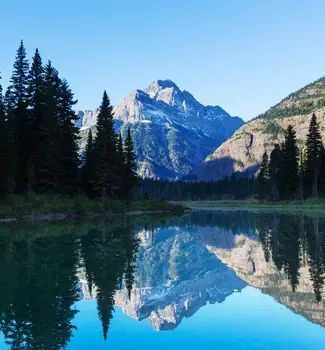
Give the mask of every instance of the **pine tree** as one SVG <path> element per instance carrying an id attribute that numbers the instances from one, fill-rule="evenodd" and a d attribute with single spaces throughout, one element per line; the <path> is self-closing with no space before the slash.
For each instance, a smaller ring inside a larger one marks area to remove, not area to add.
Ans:
<path id="1" fill-rule="evenodd" d="M 94 189 L 95 167 L 94 150 L 94 146 L 92 134 L 91 129 L 88 134 L 87 144 L 86 145 L 83 157 L 83 162 L 81 170 L 81 187 L 84 192 L 91 198 L 95 195 Z"/>
<path id="2" fill-rule="evenodd" d="M 2 92 L 2 87 L 0 83 L 0 195 L 7 194 L 9 189 L 8 184 L 8 175 L 9 177 L 8 170 L 9 172 L 8 165 L 8 135 L 7 122 L 5 112 L 5 107 Z"/>
<path id="3" fill-rule="evenodd" d="M 5 97 L 5 103 L 7 131 L 7 143 L 8 149 L 7 147 L 8 159 L 8 192 L 12 193 L 16 192 L 16 186 L 15 177 L 18 170 L 17 139 L 16 141 L 14 107 L 13 95 L 11 92 L 11 88 L 9 87 L 6 92 Z"/>
<path id="4" fill-rule="evenodd" d="M 279 189 L 280 199 L 293 199 L 296 195 L 297 188 L 298 182 L 298 151 L 296 137 L 295 132 L 292 126 L 293 125 L 289 125 L 286 131 L 285 135 L 285 139 L 282 145 L 281 150 L 280 164 L 279 168 L 278 177 L 278 183 Z"/>
<path id="5" fill-rule="evenodd" d="M 261 200 L 265 200 L 269 199 L 269 179 L 268 160 L 268 156 L 266 152 L 264 152 L 260 169 L 259 173 L 257 177 L 257 191 L 258 199 Z"/>
<path id="6" fill-rule="evenodd" d="M 57 111 L 59 103 L 60 87 L 60 81 L 57 70 L 52 65 L 50 61 L 44 68 L 45 73 L 44 104 L 44 111 L 41 122 L 40 129 L 40 146 L 37 150 L 34 159 L 35 177 L 37 181 L 36 186 L 37 191 L 44 192 L 56 192 L 60 191 L 60 179 L 62 176 L 63 170 L 61 165 L 58 145 L 58 141 L 60 137 L 60 127 L 57 118 Z"/>
<path id="7" fill-rule="evenodd" d="M 127 135 L 124 146 L 125 162 L 125 170 L 123 182 L 123 188 L 125 192 L 125 197 L 129 200 L 133 198 L 134 194 L 134 190 L 137 182 L 136 165 L 136 157 L 134 151 L 133 141 L 131 135 L 130 127 L 129 126 L 127 133 Z"/>
<path id="8" fill-rule="evenodd" d="M 96 124 L 97 132 L 94 145 L 96 175 L 94 183 L 97 194 L 103 198 L 111 197 L 119 190 L 118 181 L 118 171 L 116 143 L 116 135 L 114 131 L 112 108 L 108 97 L 106 91 L 104 91 L 102 102 Z"/>
<path id="9" fill-rule="evenodd" d="M 29 65 L 26 57 L 26 53 L 22 40 L 18 49 L 11 79 L 11 84 L 8 90 L 8 100 L 10 100 L 10 108 L 12 109 L 7 112 L 12 115 L 13 120 L 15 143 L 16 141 L 16 151 L 18 164 L 15 175 L 16 189 L 19 193 L 25 190 L 27 184 L 26 173 L 26 169 L 28 161 L 30 149 L 28 133 L 28 75 Z"/>
<path id="10" fill-rule="evenodd" d="M 319 174 L 320 181 L 319 185 L 320 195 L 324 197 L 325 197 L 325 151 L 324 146 L 322 146 L 321 157 L 320 167 Z"/>
<path id="11" fill-rule="evenodd" d="M 321 162 L 322 141 L 319 130 L 319 127 L 315 113 L 313 113 L 311 119 L 307 136 L 306 147 L 305 177 L 306 181 L 306 185 L 307 195 L 312 195 L 312 197 L 317 198 L 318 196 L 318 191 L 319 173 Z"/>
<path id="12" fill-rule="evenodd" d="M 281 156 L 280 148 L 278 144 L 276 144 L 273 150 L 270 155 L 269 170 L 270 181 L 270 185 L 271 199 L 276 201 L 279 200 L 278 180 L 278 176 L 280 160 L 280 154 Z"/>
<path id="13" fill-rule="evenodd" d="M 29 132 L 31 148 L 31 154 L 39 147 L 40 131 L 40 126 L 42 118 L 42 114 L 44 113 L 44 94 L 45 84 L 44 69 L 42 64 L 42 60 L 40 55 L 38 49 L 36 49 L 32 62 L 31 68 L 29 72 L 28 81 L 28 87 L 29 111 Z"/>
<path id="14" fill-rule="evenodd" d="M 28 90 L 27 88 L 29 102 L 28 121 L 28 130 L 30 151 L 27 166 L 26 175 L 28 183 L 28 191 L 36 190 L 35 167 L 35 155 L 37 151 L 41 146 L 40 142 L 41 138 L 41 128 L 42 118 L 44 111 L 44 94 L 45 84 L 44 69 L 42 65 L 42 60 L 38 50 L 36 49 L 32 62 L 28 78 Z"/>
<path id="15" fill-rule="evenodd" d="M 120 190 L 119 191 L 119 195 L 123 196 L 124 191 L 123 186 L 123 182 L 125 170 L 125 157 L 123 145 L 122 135 L 120 134 L 118 135 L 117 144 L 117 156 L 118 178 Z"/>
<path id="16" fill-rule="evenodd" d="M 63 170 L 59 179 L 58 180 L 61 193 L 71 194 L 77 191 L 79 180 L 79 161 L 78 146 L 77 142 L 79 138 L 78 134 L 79 130 L 75 125 L 77 117 L 72 108 L 76 102 L 73 98 L 73 94 L 66 80 L 61 80 L 59 86 L 59 91 L 57 111 L 58 133 L 58 138 L 57 142 L 59 151 L 60 168 Z"/>

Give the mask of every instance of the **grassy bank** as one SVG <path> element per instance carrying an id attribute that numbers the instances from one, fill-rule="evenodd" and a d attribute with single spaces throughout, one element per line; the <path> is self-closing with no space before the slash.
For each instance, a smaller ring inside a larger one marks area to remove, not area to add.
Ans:
<path id="1" fill-rule="evenodd" d="M 231 200 L 209 201 L 187 201 L 179 202 L 180 205 L 190 208 L 230 208 L 255 209 L 272 210 L 309 211 L 314 211 L 325 212 L 325 198 L 317 199 L 318 200 L 311 199 L 299 201 L 286 201 L 272 202 L 262 203 L 255 200 Z"/>
<path id="2" fill-rule="evenodd" d="M 30 195 L 22 196 L 15 195 L 0 200 L 0 219 L 11 218 L 27 218 L 31 219 L 39 217 L 61 216 L 63 217 L 89 215 L 112 214 L 125 214 L 158 213 L 169 213 L 176 214 L 184 212 L 184 207 L 180 204 L 173 204 L 163 201 L 140 200 L 130 202 L 123 200 L 100 200 L 90 199 L 83 195 L 77 195 L 72 197 L 56 195 Z"/>

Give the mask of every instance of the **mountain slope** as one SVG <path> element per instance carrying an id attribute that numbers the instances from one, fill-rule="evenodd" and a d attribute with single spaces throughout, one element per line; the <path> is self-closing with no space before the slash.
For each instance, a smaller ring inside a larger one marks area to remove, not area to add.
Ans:
<path id="1" fill-rule="evenodd" d="M 170 80 L 157 80 L 144 90 L 136 90 L 126 97 L 113 108 L 116 130 L 125 135 L 128 127 L 130 127 L 135 146 L 137 158 L 139 164 L 138 173 L 143 177 L 153 177 L 174 179 L 183 177 L 189 174 L 219 145 L 231 136 L 244 123 L 240 117 L 232 117 L 219 106 L 205 106 L 201 104 L 187 91 L 182 91 Z M 77 124 L 80 128 L 81 139 L 80 144 L 81 149 L 84 148 L 88 133 L 90 127 L 95 132 L 94 127 L 98 113 L 98 109 L 93 111 L 78 112 L 79 119 Z"/>
<path id="2" fill-rule="evenodd" d="M 231 175 L 235 171 L 251 173 L 257 169 L 262 158 L 264 151 L 271 152 L 275 144 L 283 141 L 284 135 L 284 131 L 290 123 L 292 124 L 297 134 L 299 146 L 302 147 L 306 138 L 311 115 L 315 111 L 320 125 L 320 131 L 325 141 L 325 78 L 322 78 L 291 94 L 269 110 L 243 125 L 230 139 L 225 142 L 212 153 L 205 160 L 195 171 L 197 176 L 202 180 L 218 179 L 222 177 Z"/>

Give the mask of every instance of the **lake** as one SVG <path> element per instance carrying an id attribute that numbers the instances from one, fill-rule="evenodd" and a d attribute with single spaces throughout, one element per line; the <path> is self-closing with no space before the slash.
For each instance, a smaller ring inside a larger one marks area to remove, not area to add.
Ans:
<path id="1" fill-rule="evenodd" d="M 49 222 L 31 222 L 1 225 L 0 233 L 0 349 L 142 349 L 306 349 L 325 349 L 325 294 L 324 290 L 325 254 L 325 218 L 316 215 L 228 210 L 195 210 L 182 217 L 135 217 Z"/>

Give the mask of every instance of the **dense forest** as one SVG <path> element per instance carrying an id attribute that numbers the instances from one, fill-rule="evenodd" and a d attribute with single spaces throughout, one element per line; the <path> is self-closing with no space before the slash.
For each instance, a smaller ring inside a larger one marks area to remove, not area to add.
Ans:
<path id="1" fill-rule="evenodd" d="M 257 178 L 256 183 L 258 200 L 292 200 L 294 199 L 317 198 L 325 195 L 325 152 L 320 133 L 316 115 L 314 113 L 311 118 L 305 147 L 300 150 L 298 149 L 296 137 L 293 127 L 289 125 L 285 133 L 285 141 L 280 145 L 276 145 L 270 155 L 270 157 L 265 151 Z"/>
<path id="2" fill-rule="evenodd" d="M 80 157 L 78 146 L 78 129 L 76 125 L 77 117 L 73 109 L 76 101 L 67 81 L 59 77 L 59 74 L 50 61 L 44 66 L 39 52 L 37 48 L 30 65 L 26 57 L 26 52 L 22 41 L 18 49 L 9 86 L 4 96 L 0 85 L 0 194 L 4 196 L 11 194 L 42 193 L 57 193 L 67 195 L 83 192 L 90 197 L 132 199 L 136 183 L 136 165 L 132 139 L 129 131 L 124 143 L 121 136 L 116 134 L 113 127 L 112 107 L 106 92 L 104 92 L 97 122 L 97 133 L 94 138 L 90 133 L 85 153 Z"/>
<path id="3" fill-rule="evenodd" d="M 284 200 L 301 199 L 325 195 L 325 153 L 316 116 L 312 115 L 305 147 L 299 151 L 294 130 L 292 126 L 283 131 L 286 140 L 280 145 L 276 145 L 270 155 L 264 154 L 259 173 L 256 178 L 247 178 L 238 174 L 213 182 L 187 181 L 171 181 L 155 179 L 138 179 L 136 173 L 136 159 L 130 129 L 124 139 L 114 131 L 112 106 L 106 92 L 103 95 L 96 126 L 96 136 L 89 132 L 86 148 L 81 155 L 78 148 L 79 130 L 76 125 L 77 116 L 72 108 L 77 102 L 66 80 L 59 77 L 59 74 L 50 61 L 44 65 L 37 48 L 30 64 L 27 59 L 23 41 L 17 51 L 10 83 L 4 95 L 0 84 L 0 195 L 40 193 L 71 195 L 84 192 L 89 198 L 117 199 L 192 200 L 244 199 L 256 195 L 259 200 Z M 276 129 L 278 125 L 272 124 L 269 128 Z"/>
<path id="4" fill-rule="evenodd" d="M 255 179 L 239 176 L 234 173 L 231 177 L 227 177 L 218 181 L 204 182 L 206 181 L 171 181 L 155 179 L 145 179 L 139 180 L 139 184 L 137 188 L 137 195 L 141 198 L 148 198 L 156 200 L 172 200 L 176 201 L 181 200 L 210 200 L 233 199 L 245 199 L 254 195 L 256 191 Z"/>

